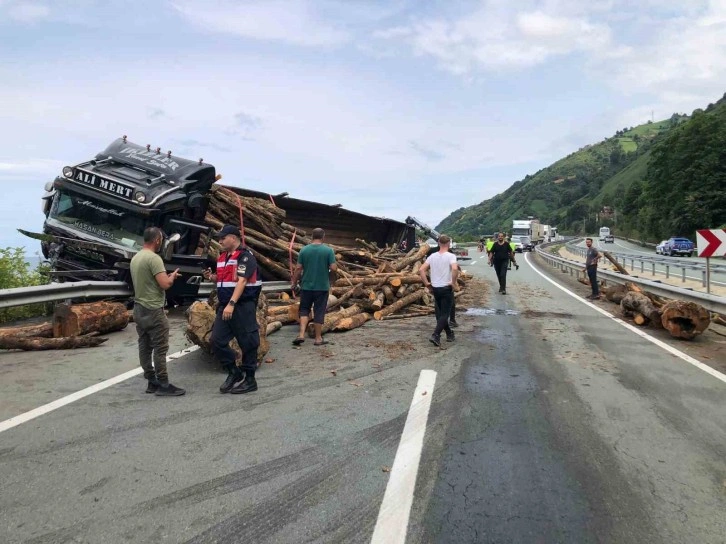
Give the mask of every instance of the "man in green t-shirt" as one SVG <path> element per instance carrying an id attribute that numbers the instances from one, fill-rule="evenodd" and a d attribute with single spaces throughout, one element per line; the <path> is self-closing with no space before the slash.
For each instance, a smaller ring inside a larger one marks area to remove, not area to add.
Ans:
<path id="1" fill-rule="evenodd" d="M 167 273 L 162 259 L 158 254 L 163 242 L 163 233 L 158 227 L 149 227 L 144 232 L 144 247 L 131 259 L 130 268 L 134 290 L 134 321 L 137 327 L 140 364 L 144 371 L 144 376 L 148 381 L 147 393 L 153 393 L 158 396 L 181 396 L 186 391 L 169 383 L 166 361 L 169 346 L 169 322 L 164 312 L 165 300 L 165 291 L 171 287 L 178 275 L 178 269 L 171 273 Z"/>
<path id="2" fill-rule="evenodd" d="M 292 283 L 294 287 L 302 274 L 299 312 L 300 324 L 299 335 L 293 342 L 294 346 L 304 343 L 304 334 L 310 319 L 309 315 L 312 308 L 314 314 L 315 346 L 326 344 L 322 337 L 322 327 L 324 320 L 330 288 L 330 272 L 338 271 L 334 251 L 328 246 L 322 243 L 326 232 L 321 228 L 315 228 L 312 233 L 312 243 L 303 247 L 299 253 L 297 265 L 293 273 Z"/>

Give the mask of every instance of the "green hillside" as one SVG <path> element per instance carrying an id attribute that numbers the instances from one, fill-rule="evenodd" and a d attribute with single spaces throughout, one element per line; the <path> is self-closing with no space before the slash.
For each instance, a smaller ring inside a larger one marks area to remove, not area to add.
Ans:
<path id="1" fill-rule="evenodd" d="M 593 232 L 600 225 L 614 226 L 618 235 L 657 239 L 679 233 L 691 233 L 694 223 L 699 222 L 698 228 L 726 223 L 726 193 L 723 189 L 726 185 L 726 102 L 723 98 L 703 111 L 697 110 L 691 117 L 675 114 L 669 119 L 624 129 L 596 144 L 586 146 L 536 173 L 516 182 L 504 192 L 484 202 L 454 211 L 437 226 L 438 231 L 450 233 L 463 241 L 501 230 L 509 231 L 512 220 L 535 216 L 543 223 L 558 226 L 561 233 Z M 675 149 L 679 151 L 675 157 L 671 151 Z M 684 220 L 684 210 L 689 211 Z"/>

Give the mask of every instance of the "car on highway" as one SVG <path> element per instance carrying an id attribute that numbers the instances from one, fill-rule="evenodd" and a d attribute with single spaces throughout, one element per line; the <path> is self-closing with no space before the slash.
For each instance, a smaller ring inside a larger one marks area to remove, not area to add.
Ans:
<path id="1" fill-rule="evenodd" d="M 670 237 L 663 246 L 662 253 L 664 255 L 673 256 L 682 255 L 690 258 L 695 252 L 695 244 L 687 238 L 679 237 Z"/>
<path id="2" fill-rule="evenodd" d="M 533 247 L 534 247 L 529 236 L 519 235 L 514 235 L 510 239 L 511 243 L 515 244 L 515 251 L 520 253 L 526 251 L 532 251 Z"/>
<path id="3" fill-rule="evenodd" d="M 669 240 L 663 240 L 658 244 L 657 244 L 655 249 L 655 253 L 660 255 L 664 255 L 664 248 L 668 241 Z"/>

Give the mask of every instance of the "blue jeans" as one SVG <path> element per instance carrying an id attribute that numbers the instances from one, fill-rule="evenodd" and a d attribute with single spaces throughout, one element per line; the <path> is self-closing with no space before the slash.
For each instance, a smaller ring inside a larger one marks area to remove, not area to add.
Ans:
<path id="1" fill-rule="evenodd" d="M 592 291 L 592 296 L 594 297 L 599 296 L 599 286 L 597 280 L 597 266 L 587 266 L 587 274 L 591 285 Z"/>

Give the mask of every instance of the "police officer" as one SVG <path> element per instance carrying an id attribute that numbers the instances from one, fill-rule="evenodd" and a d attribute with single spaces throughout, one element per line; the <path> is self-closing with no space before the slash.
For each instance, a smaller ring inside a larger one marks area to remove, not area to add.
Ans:
<path id="1" fill-rule="evenodd" d="M 204 273 L 205 279 L 216 282 L 218 303 L 216 319 L 213 326 L 211 344 L 214 353 L 222 365 L 229 373 L 227 378 L 220 388 L 221 393 L 241 394 L 256 391 L 258 387 L 255 378 L 255 373 L 257 366 L 257 352 L 260 342 L 256 313 L 256 309 L 262 283 L 259 279 L 259 273 L 255 257 L 248 248 L 242 246 L 239 228 L 231 225 L 225 225 L 218 234 L 223 251 L 219 256 L 215 275 L 208 268 Z M 235 363 L 235 353 L 228 344 L 234 337 L 237 341 L 243 353 L 241 370 Z"/>

